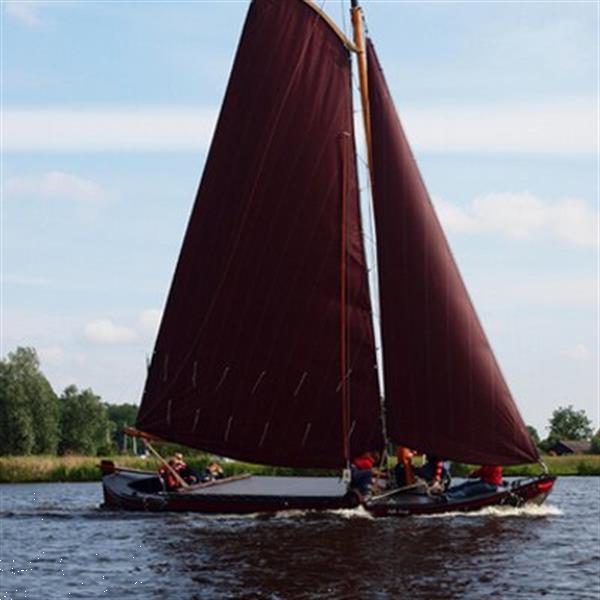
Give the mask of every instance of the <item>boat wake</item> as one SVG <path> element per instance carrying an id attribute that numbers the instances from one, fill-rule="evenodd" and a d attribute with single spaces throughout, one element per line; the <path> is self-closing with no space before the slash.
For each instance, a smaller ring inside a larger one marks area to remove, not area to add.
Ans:
<path id="1" fill-rule="evenodd" d="M 288 510 L 271 513 L 252 513 L 240 515 L 231 514 L 215 515 L 203 515 L 208 519 L 217 521 L 230 520 L 241 520 L 245 521 L 270 520 L 323 519 L 333 516 L 347 520 L 359 519 L 372 520 L 377 519 L 362 506 L 350 509 L 339 509 L 323 511 L 319 510 Z M 562 516 L 564 511 L 553 505 L 543 505 L 527 504 L 521 507 L 501 506 L 486 507 L 476 511 L 468 512 L 452 511 L 444 513 L 427 515 L 414 515 L 414 518 L 427 519 L 496 517 L 497 518 L 533 518 Z"/>
<path id="2" fill-rule="evenodd" d="M 298 510 L 280 511 L 272 515 L 271 518 L 278 519 L 300 518 L 317 519 L 327 518 L 333 515 L 345 519 L 375 519 L 362 505 L 355 508 L 343 509 L 321 510 L 310 509 L 306 510 Z"/>
<path id="3" fill-rule="evenodd" d="M 476 511 L 468 512 L 464 512 L 456 511 L 438 514 L 428 515 L 419 515 L 418 518 L 424 518 L 428 519 L 439 518 L 456 518 L 454 517 L 469 518 L 486 517 L 491 516 L 501 518 L 509 517 L 528 518 L 563 516 L 564 512 L 557 507 L 552 505 L 545 505 L 527 504 L 521 507 L 503 506 L 494 506 L 486 507 Z"/>
<path id="4" fill-rule="evenodd" d="M 374 518 L 364 507 L 360 506 L 355 508 L 349 509 L 317 510 L 313 509 L 301 510 L 284 510 L 272 513 L 266 513 L 226 514 L 202 515 L 214 521 L 233 520 L 274 520 L 297 519 L 320 519 L 329 517 L 333 515 L 345 519 L 366 519 L 370 520 Z"/>
<path id="5" fill-rule="evenodd" d="M 371 520 L 375 518 L 372 514 L 367 511 L 363 506 L 359 506 L 351 509 L 340 509 L 328 511 L 329 514 L 333 514 L 341 517 L 347 519 L 366 519 Z"/>

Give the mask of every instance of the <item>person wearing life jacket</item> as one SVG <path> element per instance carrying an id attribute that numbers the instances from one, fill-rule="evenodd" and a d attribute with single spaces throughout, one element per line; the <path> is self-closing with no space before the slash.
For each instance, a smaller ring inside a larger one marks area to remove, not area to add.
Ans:
<path id="1" fill-rule="evenodd" d="M 450 478 L 448 464 L 440 457 L 433 455 L 427 455 L 426 462 L 419 468 L 416 471 L 417 476 L 424 480 L 428 484 L 430 491 L 439 493 L 445 490 L 450 485 Z"/>
<path id="2" fill-rule="evenodd" d="M 191 485 L 197 483 L 200 479 L 197 473 L 186 464 L 181 453 L 178 452 L 173 455 L 176 462 L 175 469 L 180 477 L 187 483 Z"/>
<path id="3" fill-rule="evenodd" d="M 371 485 L 373 478 L 373 468 L 379 460 L 380 456 L 377 451 L 368 451 L 354 459 L 351 464 L 351 480 L 350 487 L 360 495 L 361 499 L 368 499 L 371 494 Z"/>
<path id="4" fill-rule="evenodd" d="M 394 469 L 394 474 L 397 487 L 404 487 L 415 483 L 415 475 L 412 463 L 412 457 L 414 456 L 415 452 L 408 448 L 403 446 L 397 446 L 396 453 L 397 463 Z"/>
<path id="5" fill-rule="evenodd" d="M 173 471 L 177 472 L 178 460 L 174 457 L 169 460 L 168 464 L 171 468 L 170 470 L 165 464 L 160 468 L 158 472 L 159 476 L 162 480 L 167 491 L 173 491 L 181 487 L 181 483 L 178 480 L 173 473 Z"/>
<path id="6" fill-rule="evenodd" d="M 159 471 L 159 475 L 162 479 L 165 485 L 166 491 L 172 491 L 181 487 L 181 483 L 174 474 L 173 471 L 186 483 L 191 485 L 198 482 L 199 479 L 197 475 L 184 461 L 182 453 L 175 453 L 168 463 L 171 468 L 170 470 L 165 464 Z"/>
<path id="7" fill-rule="evenodd" d="M 213 459 L 207 466 L 202 475 L 202 482 L 208 482 L 218 480 L 225 478 L 225 474 L 219 462 Z"/>
<path id="8" fill-rule="evenodd" d="M 465 498 L 472 496 L 496 492 L 503 483 L 502 476 L 503 478 L 502 466 L 494 465 L 483 465 L 478 469 L 469 473 L 467 481 L 459 485 L 449 489 L 446 494 L 447 499 L 455 500 Z"/>

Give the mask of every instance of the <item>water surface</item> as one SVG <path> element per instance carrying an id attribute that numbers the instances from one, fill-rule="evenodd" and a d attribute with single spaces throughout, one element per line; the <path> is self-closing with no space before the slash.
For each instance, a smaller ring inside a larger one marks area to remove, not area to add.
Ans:
<path id="1" fill-rule="evenodd" d="M 532 509 L 489 509 L 470 515 L 373 519 L 360 510 L 321 513 L 291 512 L 269 517 L 207 517 L 191 514 L 148 514 L 112 512 L 98 509 L 102 499 L 100 483 L 0 485 L 0 599 L 119 598 L 165 599 L 170 598 L 212 599 L 217 598 L 310 598 L 511 599 L 600 599 L 600 478 L 560 478 L 546 506 Z"/>

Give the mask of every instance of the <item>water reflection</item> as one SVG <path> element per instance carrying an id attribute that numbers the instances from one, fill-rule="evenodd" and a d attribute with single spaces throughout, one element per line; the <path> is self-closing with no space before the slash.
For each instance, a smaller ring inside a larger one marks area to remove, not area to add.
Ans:
<path id="1" fill-rule="evenodd" d="M 385 597 L 464 598 L 466 593 L 475 598 L 483 583 L 488 597 L 491 591 L 503 592 L 506 577 L 503 572 L 521 545 L 540 542 L 533 529 L 521 527 L 517 521 L 490 517 L 441 519 L 350 519 L 332 514 L 322 515 L 308 514 L 286 518 L 214 520 L 189 517 L 169 520 L 161 535 L 147 539 L 158 559 L 151 567 L 156 572 L 187 580 L 193 593 L 215 598 L 222 589 L 235 596 L 312 598 L 326 595 L 338 598 Z"/>

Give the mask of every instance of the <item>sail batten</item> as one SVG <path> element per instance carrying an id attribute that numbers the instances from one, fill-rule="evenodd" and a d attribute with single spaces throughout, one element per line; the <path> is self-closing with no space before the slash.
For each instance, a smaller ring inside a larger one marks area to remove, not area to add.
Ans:
<path id="1" fill-rule="evenodd" d="M 392 441 L 435 455 L 463 462 L 490 464 L 509 464 L 535 462 L 538 456 L 478 319 L 436 215 L 396 112 L 372 43 L 367 44 L 373 161 L 373 196 L 376 228 L 386 405 L 387 429 Z"/>
<path id="2" fill-rule="evenodd" d="M 349 51 L 335 31 L 304 1 L 256 0 L 251 4 L 205 169 L 187 229 L 156 344 L 137 423 L 138 428 L 166 439 L 237 459 L 266 464 L 303 467 L 344 467 L 348 452 L 357 453 L 380 445 L 373 335 L 358 207 L 358 190 L 353 143 L 340 145 L 340 137 L 353 136 Z M 337 389 L 342 371 L 348 371 L 348 414 L 344 416 L 341 391 Z M 340 319 L 340 264 L 345 267 L 345 320 Z M 347 258 L 342 257 L 342 208 L 346 209 Z M 345 449 L 350 421 L 356 421 L 349 449 Z M 347 350 L 339 348 L 343 332 Z M 168 373 L 163 367 L 168 355 Z"/>

